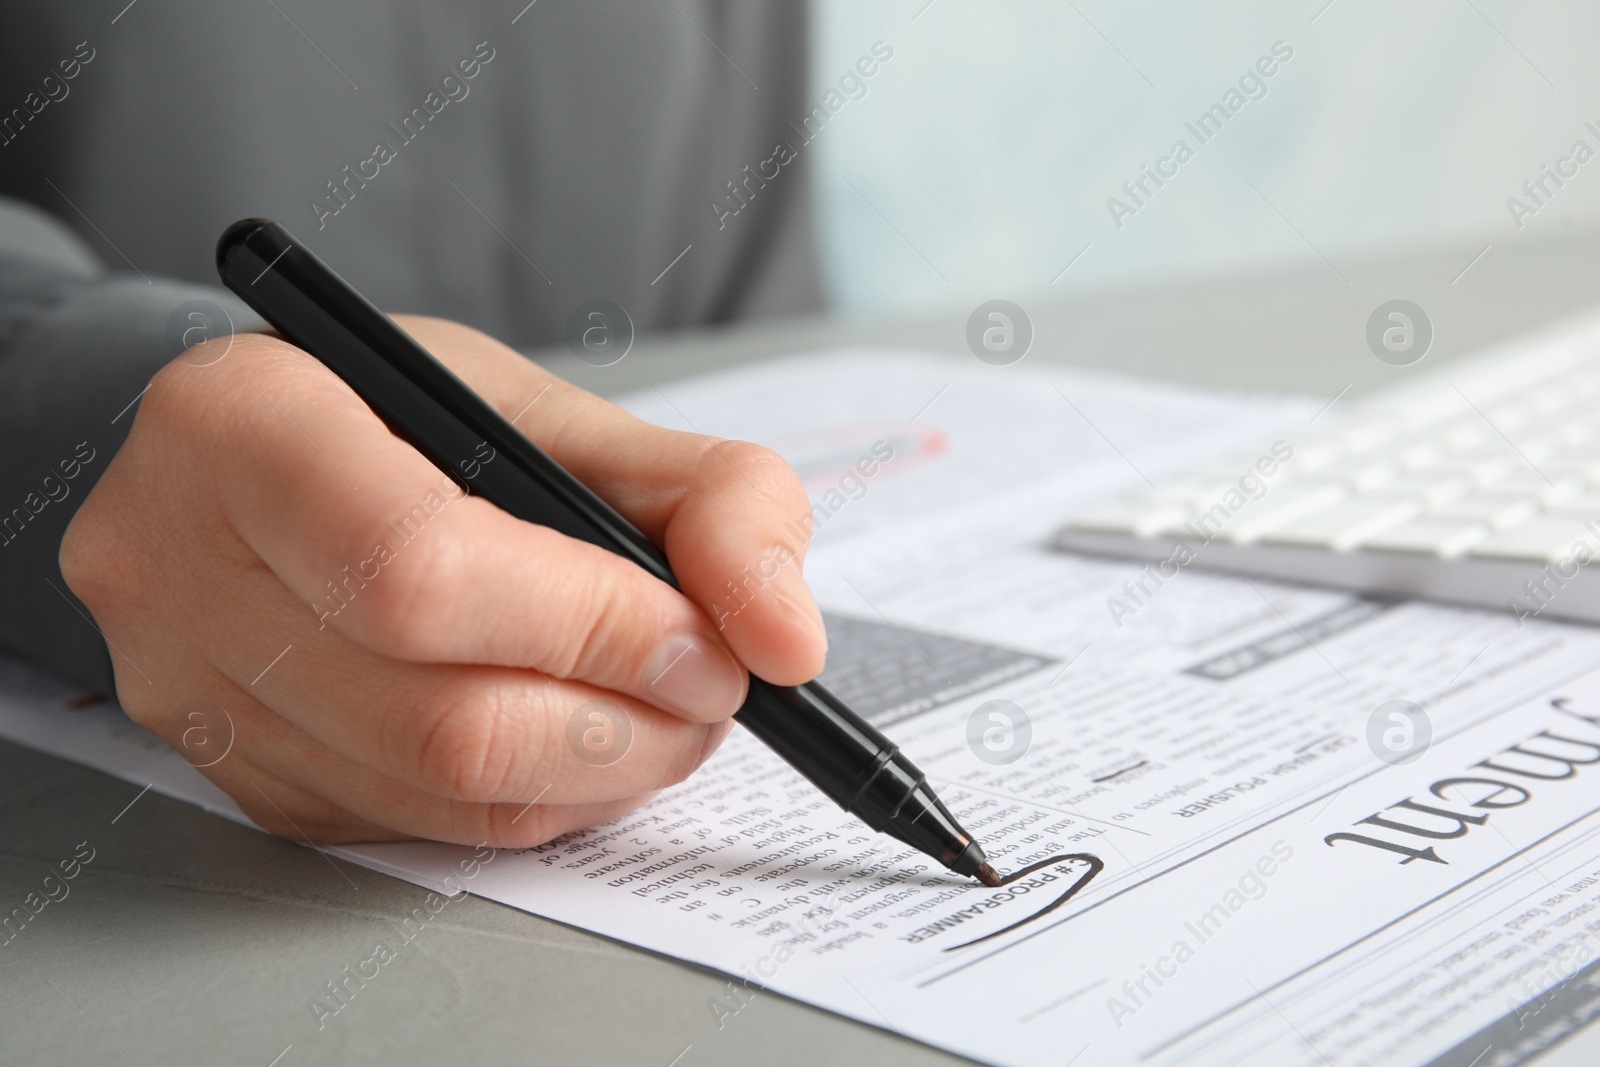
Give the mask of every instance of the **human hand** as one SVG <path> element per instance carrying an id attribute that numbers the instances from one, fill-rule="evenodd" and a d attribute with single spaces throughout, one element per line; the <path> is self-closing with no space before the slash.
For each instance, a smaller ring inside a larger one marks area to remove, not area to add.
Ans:
<path id="1" fill-rule="evenodd" d="M 459 324 L 406 316 L 397 321 L 540 446 L 665 549 L 684 591 L 679 593 L 616 554 L 514 518 L 462 490 L 391 432 L 341 380 L 305 353 L 272 335 L 248 334 L 206 342 L 163 369 L 152 382 L 125 443 L 72 521 L 60 547 L 63 577 L 96 618 L 113 654 L 119 699 L 129 716 L 182 750 L 192 722 L 177 712 L 199 700 L 219 706 L 232 724 L 231 748 L 201 769 L 260 826 L 286 837 L 329 843 L 419 838 L 520 848 L 621 815 L 696 769 L 724 738 L 748 688 L 745 667 L 775 684 L 799 684 L 820 672 L 826 647 L 819 611 L 800 574 L 810 504 L 791 468 L 765 448 L 655 428 L 552 376 L 504 345 Z M 631 723 L 631 745 L 603 767 L 569 743 L 569 720 L 588 706 Z M 747 579 L 775 550 L 795 558 L 766 582 Z M 739 583 L 748 602 L 730 614 L 727 582 Z"/>

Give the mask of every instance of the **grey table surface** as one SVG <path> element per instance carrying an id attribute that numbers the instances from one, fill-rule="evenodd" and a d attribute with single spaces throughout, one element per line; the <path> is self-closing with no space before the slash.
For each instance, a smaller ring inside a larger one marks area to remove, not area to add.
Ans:
<path id="1" fill-rule="evenodd" d="M 341 1062 L 667 1065 L 856 1063 L 940 1065 L 964 1060 L 773 994 L 763 994 L 720 1028 L 708 1005 L 723 992 L 723 977 L 478 898 L 453 903 L 320 1030 L 308 1003 L 423 899 L 423 890 L 150 794 L 114 822 L 139 787 L 0 742 L 0 907 L 19 905 L 54 864 L 86 840 L 97 852 L 62 902 L 49 906 L 0 952 L 0 1063 L 294 1065 Z M 1247 274 L 1053 300 L 1024 300 L 1036 331 L 1029 362 L 1062 362 L 1214 386 L 1354 396 L 1592 303 L 1600 273 L 1600 233 L 1570 230 L 1539 239 L 1508 230 L 1478 259 L 1490 237 L 1457 246 L 1402 249 L 1361 262 L 1308 261 Z M 965 352 L 964 311 L 875 321 L 805 321 L 640 339 L 622 363 L 594 369 L 559 351 L 534 355 L 584 387 L 612 394 L 757 359 L 851 343 Z M 1364 342 L 1366 317 L 1393 297 L 1412 300 L 1427 310 L 1437 332 L 1432 351 L 1416 368 L 1395 368 L 1376 361 Z M 1586 1033 L 1566 1048 L 1562 1061 L 1595 1062 L 1597 1037 Z"/>

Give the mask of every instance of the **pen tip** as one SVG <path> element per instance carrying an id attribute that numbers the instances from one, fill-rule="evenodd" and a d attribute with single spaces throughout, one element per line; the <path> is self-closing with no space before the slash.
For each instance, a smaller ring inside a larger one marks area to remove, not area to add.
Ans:
<path id="1" fill-rule="evenodd" d="M 975 878 L 988 887 L 997 888 L 1002 885 L 1002 880 L 993 867 L 987 863 L 983 863 L 974 874 Z"/>

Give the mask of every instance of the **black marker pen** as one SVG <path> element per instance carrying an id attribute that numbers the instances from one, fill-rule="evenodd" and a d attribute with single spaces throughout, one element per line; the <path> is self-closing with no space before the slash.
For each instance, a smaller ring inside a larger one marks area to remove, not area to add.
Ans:
<path id="1" fill-rule="evenodd" d="M 634 526 L 514 428 L 504 417 L 276 222 L 248 218 L 230 226 L 219 240 L 216 255 L 221 280 L 288 340 L 316 358 L 346 382 L 393 431 L 448 474 L 485 442 L 495 450 L 496 462 L 482 467 L 472 491 L 518 519 L 546 526 L 624 556 L 675 588 L 680 588 L 663 553 Z M 772 685 L 752 676 L 747 700 L 734 717 L 843 808 L 873 828 L 913 846 L 955 872 L 997 887 L 1001 882 L 979 846 L 939 800 L 921 773 L 890 741 L 815 681 L 795 688 Z"/>

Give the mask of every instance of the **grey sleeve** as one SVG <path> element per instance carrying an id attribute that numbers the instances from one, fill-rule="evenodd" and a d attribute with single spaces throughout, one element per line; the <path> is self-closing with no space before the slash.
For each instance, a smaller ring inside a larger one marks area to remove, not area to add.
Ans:
<path id="1" fill-rule="evenodd" d="M 65 587 L 58 563 L 59 543 L 71 518 L 119 448 L 137 411 L 137 402 L 153 374 L 205 331 L 231 319 L 239 330 L 257 328 L 260 321 L 225 290 L 107 271 L 72 232 L 42 211 L 17 201 L 0 198 L 0 607 L 0 645 L 76 683 L 110 696 L 115 691 L 107 646 L 87 612 Z"/>

